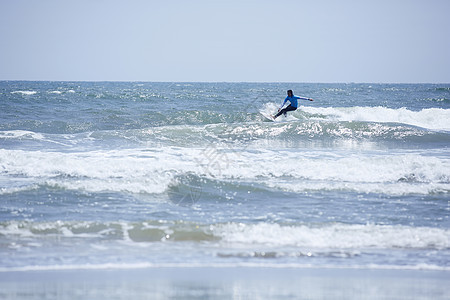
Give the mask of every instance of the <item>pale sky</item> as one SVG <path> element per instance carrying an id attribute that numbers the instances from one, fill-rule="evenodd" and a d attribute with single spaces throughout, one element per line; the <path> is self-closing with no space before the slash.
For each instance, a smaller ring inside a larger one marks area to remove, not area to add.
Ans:
<path id="1" fill-rule="evenodd" d="M 450 1 L 446 0 L 353 0 L 318 0 L 304 1 L 282 0 L 265 1 L 235 0 L 150 1 L 124 0 L 0 0 L 0 80 L 121 81 L 163 81 L 292 82 L 444 83 L 450 83 Z"/>

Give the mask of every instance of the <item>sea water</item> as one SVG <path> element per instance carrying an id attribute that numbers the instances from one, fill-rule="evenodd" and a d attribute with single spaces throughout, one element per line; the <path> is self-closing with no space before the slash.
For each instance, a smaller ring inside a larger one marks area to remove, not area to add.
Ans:
<path id="1" fill-rule="evenodd" d="M 450 84 L 353 84 L 261 83 L 157 83 L 135 82 L 36 82 L 2 81 L 0 87 L 0 271 L 96 269 L 204 266 L 225 266 L 256 267 L 450 270 Z M 300 100 L 299 109 L 272 122 L 262 115 L 276 112 L 290 88 L 296 95 L 314 98 L 313 102 Z"/>

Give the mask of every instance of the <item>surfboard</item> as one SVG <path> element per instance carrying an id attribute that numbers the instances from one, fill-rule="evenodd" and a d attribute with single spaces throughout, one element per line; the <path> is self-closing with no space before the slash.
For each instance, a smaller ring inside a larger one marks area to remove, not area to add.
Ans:
<path id="1" fill-rule="evenodd" d="M 275 120 L 272 115 L 266 113 L 260 112 L 262 116 L 263 116 L 268 120 L 274 122 Z"/>

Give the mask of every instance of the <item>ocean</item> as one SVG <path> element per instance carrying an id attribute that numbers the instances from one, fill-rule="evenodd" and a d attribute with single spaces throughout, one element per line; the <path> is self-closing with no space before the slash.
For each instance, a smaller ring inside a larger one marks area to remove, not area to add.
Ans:
<path id="1" fill-rule="evenodd" d="M 272 299 L 303 295 L 312 298 L 333 298 L 311 287 L 310 294 L 300 294 L 295 282 L 274 280 L 290 272 L 338 272 L 328 283 L 348 272 L 416 272 L 418 279 L 433 274 L 448 284 L 450 273 L 450 84 L 366 84 L 272 83 L 201 83 L 0 81 L 0 287 L 0 295 L 7 299 L 63 299 L 85 298 L 90 286 L 70 279 L 62 285 L 40 282 L 33 274 L 107 274 L 124 274 L 124 269 L 138 279 L 144 271 L 150 272 L 160 288 L 144 291 L 149 299 L 183 298 L 220 299 L 253 288 L 253 300 L 270 295 Z M 313 98 L 314 102 L 299 100 L 299 109 L 272 122 L 262 114 L 276 113 L 289 88 L 295 95 Z M 425 284 L 423 290 L 398 289 L 398 295 L 415 296 L 432 292 L 435 299 L 448 299 L 449 294 L 441 284 Z M 194 287 L 179 284 L 181 273 L 202 274 Z M 208 279 L 206 272 L 229 274 L 241 279 Z M 380 296 L 380 289 L 365 289 L 367 298 Z M 261 278 L 259 270 L 273 276 L 258 283 L 247 278 Z M 135 299 L 143 296 L 133 287 L 127 290 Z M 114 286 L 109 286 L 107 295 L 118 298 Z M 158 279 L 158 270 L 167 275 L 162 286 Z M 360 298 L 361 294 L 347 294 L 346 299 Z M 268 289 L 275 281 L 280 289 Z M 26 285 L 21 285 L 21 278 L 28 278 Z"/>

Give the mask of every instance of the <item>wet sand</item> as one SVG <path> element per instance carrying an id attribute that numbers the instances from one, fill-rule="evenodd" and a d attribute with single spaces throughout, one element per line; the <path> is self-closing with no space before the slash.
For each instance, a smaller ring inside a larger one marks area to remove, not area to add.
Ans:
<path id="1" fill-rule="evenodd" d="M 242 267 L 155 267 L 138 269 L 69 270 L 59 270 L 0 272 L 0 299 L 450 299 L 448 284 L 450 280 L 450 271 L 357 269 L 293 268 Z"/>

